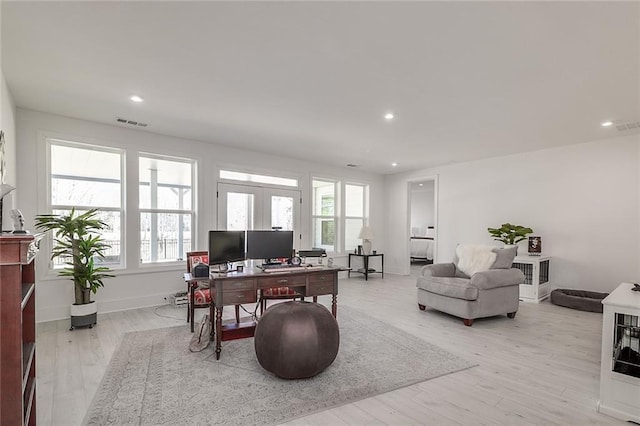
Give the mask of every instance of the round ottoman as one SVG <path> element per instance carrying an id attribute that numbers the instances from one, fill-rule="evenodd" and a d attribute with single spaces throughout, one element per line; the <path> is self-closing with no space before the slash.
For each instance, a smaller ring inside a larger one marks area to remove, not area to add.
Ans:
<path id="1" fill-rule="evenodd" d="M 263 368 L 281 378 L 292 379 L 308 378 L 316 375 L 328 367 L 335 359 L 339 346 L 339 330 L 337 322 L 329 310 L 320 304 L 300 301 L 291 301 L 274 305 L 268 309 L 260 319 L 256 328 L 254 341 L 257 359 Z"/>
<path id="2" fill-rule="evenodd" d="M 602 300 L 609 294 L 582 290 L 560 289 L 556 289 L 551 292 L 550 297 L 550 302 L 553 304 L 574 309 L 591 312 L 603 312 Z"/>

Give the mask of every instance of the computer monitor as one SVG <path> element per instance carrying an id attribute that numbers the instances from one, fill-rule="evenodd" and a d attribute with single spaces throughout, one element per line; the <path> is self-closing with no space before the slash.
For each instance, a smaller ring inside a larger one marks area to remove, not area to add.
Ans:
<path id="1" fill-rule="evenodd" d="M 229 262 L 240 261 L 245 259 L 245 231 L 215 230 L 209 231 L 209 265 L 225 264 Z"/>
<path id="2" fill-rule="evenodd" d="M 293 231 L 261 231 L 251 230 L 247 232 L 247 252 L 246 254 L 248 259 L 263 259 L 267 260 L 281 258 L 291 258 L 293 250 Z"/>

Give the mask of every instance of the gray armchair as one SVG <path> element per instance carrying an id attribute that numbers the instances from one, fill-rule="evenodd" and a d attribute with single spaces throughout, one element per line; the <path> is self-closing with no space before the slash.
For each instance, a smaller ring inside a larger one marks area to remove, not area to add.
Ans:
<path id="1" fill-rule="evenodd" d="M 429 265 L 422 268 L 421 275 L 417 281 L 417 296 L 419 309 L 424 311 L 428 307 L 462 318 L 465 325 L 469 326 L 473 324 L 474 319 L 505 314 L 510 318 L 514 318 L 519 307 L 519 284 L 524 283 L 524 274 L 518 269 L 511 267 L 515 254 L 515 248 L 503 249 L 495 248 L 496 259 L 489 269 L 473 273 L 470 277 L 458 268 L 458 258 L 452 263 L 444 263 Z"/>

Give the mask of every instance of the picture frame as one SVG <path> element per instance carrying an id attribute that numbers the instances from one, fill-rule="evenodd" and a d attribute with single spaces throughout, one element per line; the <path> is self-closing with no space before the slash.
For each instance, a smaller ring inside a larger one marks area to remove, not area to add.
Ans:
<path id="1" fill-rule="evenodd" d="M 541 254 L 542 246 L 541 237 L 539 236 L 530 236 L 528 240 L 528 251 L 529 255 L 536 256 L 542 255 Z"/>

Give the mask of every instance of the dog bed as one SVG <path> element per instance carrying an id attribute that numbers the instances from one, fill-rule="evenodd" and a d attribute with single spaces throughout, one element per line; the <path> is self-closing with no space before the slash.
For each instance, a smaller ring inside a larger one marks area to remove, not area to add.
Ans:
<path id="1" fill-rule="evenodd" d="M 551 292 L 550 297 L 550 302 L 553 304 L 574 309 L 591 312 L 603 313 L 603 306 L 601 302 L 604 298 L 608 296 L 608 293 L 602 293 L 582 290 L 560 289 L 556 289 Z"/>

